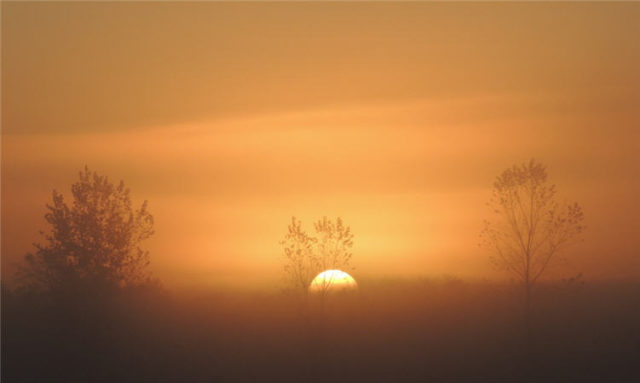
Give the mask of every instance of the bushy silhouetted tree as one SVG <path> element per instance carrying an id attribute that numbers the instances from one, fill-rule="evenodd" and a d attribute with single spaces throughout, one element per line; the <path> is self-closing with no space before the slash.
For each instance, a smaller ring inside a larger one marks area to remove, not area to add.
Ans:
<path id="1" fill-rule="evenodd" d="M 319 257 L 314 253 L 314 249 L 317 239 L 309 236 L 301 227 L 301 221 L 292 216 L 291 222 L 288 227 L 288 231 L 281 243 L 283 247 L 285 259 L 284 271 L 288 279 L 289 284 L 297 291 L 306 291 L 317 270 L 321 267 L 319 261 Z"/>
<path id="2" fill-rule="evenodd" d="M 493 219 L 485 221 L 485 227 L 482 233 L 483 242 L 494 251 L 492 261 L 496 266 L 509 272 L 522 284 L 524 292 L 524 306 L 526 326 L 529 328 L 532 289 L 560 252 L 573 243 L 584 230 L 582 209 L 577 203 L 564 204 L 557 201 L 555 185 L 549 183 L 545 166 L 532 159 L 528 164 L 507 168 L 494 182 L 493 195 L 489 203 L 493 213 Z"/>
<path id="3" fill-rule="evenodd" d="M 51 204 L 47 205 L 46 221 L 50 226 L 50 232 L 41 232 L 44 238 L 43 243 L 34 243 L 35 251 L 25 256 L 25 264 L 20 271 L 22 283 L 28 288 L 40 291 L 65 293 L 80 288 L 86 290 L 115 288 L 140 284 L 148 280 L 149 253 L 140 247 L 141 242 L 153 235 L 153 218 L 147 209 L 146 201 L 137 209 L 132 208 L 129 192 L 122 181 L 116 186 L 106 178 L 86 168 L 79 174 L 79 180 L 71 186 L 73 201 L 70 205 L 65 202 L 63 195 L 54 190 Z"/>
<path id="4" fill-rule="evenodd" d="M 290 284 L 294 289 L 306 294 L 311 282 L 316 275 L 325 270 L 334 269 L 349 270 L 352 255 L 353 237 L 350 227 L 345 225 L 342 219 L 338 217 L 335 222 L 325 217 L 317 221 L 314 225 L 316 237 L 309 236 L 302 228 L 300 221 L 293 216 L 282 244 L 284 250 L 285 260 L 284 270 Z"/>
<path id="5" fill-rule="evenodd" d="M 314 226 L 317 236 L 317 250 L 320 260 L 322 270 L 347 268 L 350 267 L 350 261 L 352 256 L 351 249 L 353 245 L 353 235 L 349 227 L 345 225 L 340 217 L 337 218 L 335 223 L 324 216 L 322 219 L 316 222 Z"/>

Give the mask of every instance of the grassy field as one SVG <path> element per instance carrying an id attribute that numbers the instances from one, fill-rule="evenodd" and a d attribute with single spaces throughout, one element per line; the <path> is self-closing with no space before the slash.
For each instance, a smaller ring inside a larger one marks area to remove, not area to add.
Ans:
<path id="1" fill-rule="evenodd" d="M 42 297 L 26 296 L 4 289 L 2 307 L 2 382 L 143 382 L 212 382 L 216 381 L 243 382 L 323 382 L 336 380 L 374 382 L 411 381 L 436 382 L 524 381 L 539 382 L 631 382 L 640 377 L 640 282 L 586 283 L 566 282 L 540 285 L 535 294 L 533 323 L 528 338 L 524 329 L 519 295 L 514 285 L 485 282 L 467 282 L 452 278 L 414 280 L 362 280 L 358 293 L 329 296 L 323 303 L 315 296 L 306 301 L 284 292 L 244 292 L 222 291 L 172 292 L 160 290 L 130 291 L 98 300 L 77 298 L 54 301 Z"/>

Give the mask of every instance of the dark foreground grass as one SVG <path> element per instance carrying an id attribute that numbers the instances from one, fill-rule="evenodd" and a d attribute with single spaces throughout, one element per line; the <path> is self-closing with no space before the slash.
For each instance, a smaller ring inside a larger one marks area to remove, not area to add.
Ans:
<path id="1" fill-rule="evenodd" d="M 434 382 L 633 382 L 640 378 L 640 283 L 560 283 L 540 286 L 536 293 L 533 325 L 528 342 L 523 330 L 522 312 L 516 289 L 508 284 L 468 283 L 453 279 L 434 280 L 362 280 L 357 294 L 331 296 L 323 303 L 315 296 L 307 302 L 289 294 L 233 292 L 170 293 L 158 290 L 130 291 L 109 297 L 57 300 L 3 291 L 2 312 L 2 382 L 325 382 L 329 381 L 380 382 L 413 381 Z"/>

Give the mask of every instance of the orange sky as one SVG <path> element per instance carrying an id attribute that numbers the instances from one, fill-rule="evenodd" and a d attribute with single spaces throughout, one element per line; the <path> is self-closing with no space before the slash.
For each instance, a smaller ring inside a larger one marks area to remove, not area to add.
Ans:
<path id="1" fill-rule="evenodd" d="M 130 185 L 135 200 L 148 199 L 156 221 L 156 235 L 148 242 L 155 274 L 170 285 L 197 285 L 271 283 L 279 280 L 282 260 L 279 244 L 292 214 L 302 219 L 309 229 L 321 215 L 342 216 L 355 232 L 354 263 L 357 275 L 457 275 L 465 277 L 495 277 L 477 242 L 494 178 L 503 168 L 535 157 L 546 164 L 563 197 L 583 204 L 588 227 L 583 243 L 574 248 L 562 272 L 584 271 L 587 278 L 640 276 L 639 227 L 640 116 L 636 108 L 640 100 L 640 4 L 623 4 L 327 3 L 128 3 L 2 3 L 2 274 L 4 279 L 43 227 L 44 206 L 53 188 L 67 192 L 84 165 Z"/>

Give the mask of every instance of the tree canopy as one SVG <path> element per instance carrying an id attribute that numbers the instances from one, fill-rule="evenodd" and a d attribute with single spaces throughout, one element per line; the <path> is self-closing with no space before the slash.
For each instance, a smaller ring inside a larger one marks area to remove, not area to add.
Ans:
<path id="1" fill-rule="evenodd" d="M 87 167 L 79 173 L 79 180 L 71 186 L 73 201 L 69 206 L 62 195 L 54 190 L 51 203 L 47 205 L 47 212 L 44 217 L 51 229 L 47 232 L 42 232 L 43 242 L 34 244 L 35 250 L 25 256 L 25 264 L 20 273 L 24 284 L 33 289 L 55 292 L 78 288 L 114 288 L 145 283 L 149 278 L 149 253 L 141 248 L 141 243 L 153 234 L 153 216 L 149 213 L 146 200 L 138 209 L 133 209 L 129 190 L 122 181 L 116 185 L 110 182 L 108 178 L 91 171 Z"/>
<path id="2" fill-rule="evenodd" d="M 485 221 L 485 227 L 482 235 L 485 244 L 494 250 L 493 264 L 506 270 L 527 285 L 532 285 L 536 283 L 559 253 L 576 240 L 585 228 L 583 224 L 584 214 L 578 203 L 560 203 L 557 199 L 555 185 L 549 183 L 546 167 L 532 159 L 528 164 L 508 168 L 495 179 L 492 198 L 489 203 L 494 219 Z"/>
<path id="3" fill-rule="evenodd" d="M 349 226 L 345 225 L 342 219 L 338 217 L 335 222 L 325 217 L 315 222 L 314 227 L 316 236 L 310 236 L 302 228 L 301 221 L 293 216 L 287 232 L 281 244 L 283 247 L 285 259 L 284 269 L 290 284 L 295 289 L 306 293 L 313 278 L 322 271 L 332 269 L 338 269 L 347 270 L 351 268 L 350 262 L 352 256 L 351 249 L 353 245 L 353 234 Z"/>

